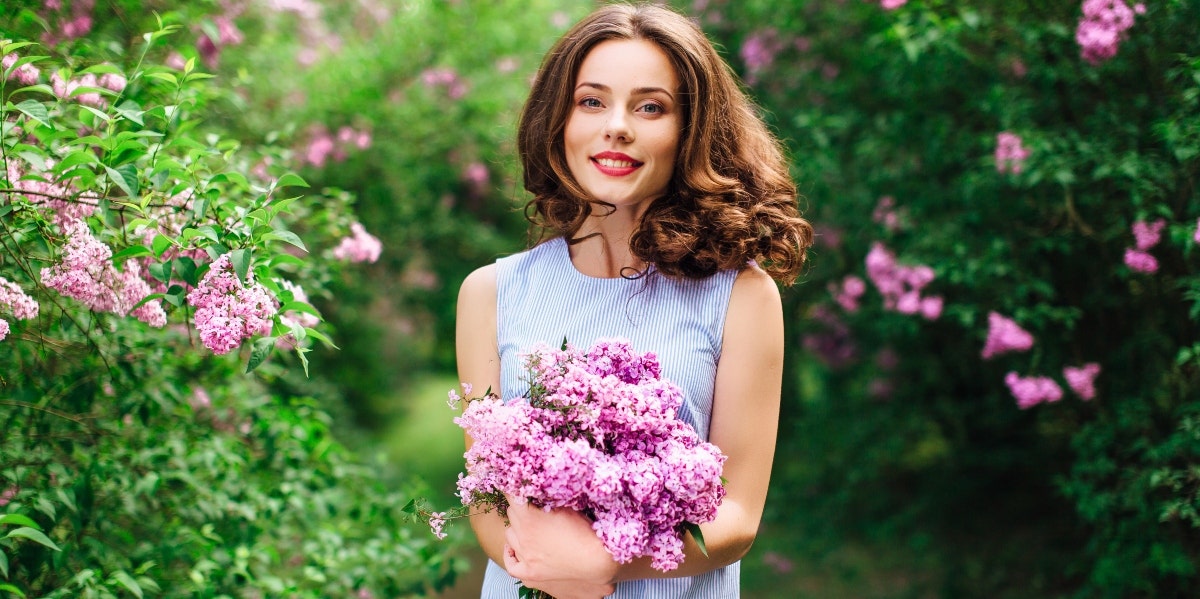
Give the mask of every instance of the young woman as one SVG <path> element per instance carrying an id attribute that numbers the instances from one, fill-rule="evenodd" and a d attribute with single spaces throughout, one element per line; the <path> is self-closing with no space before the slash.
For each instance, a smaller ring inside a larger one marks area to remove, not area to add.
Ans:
<path id="1" fill-rule="evenodd" d="M 505 399 L 523 395 L 519 352 L 539 341 L 553 346 L 564 339 L 585 348 L 601 337 L 627 337 L 637 351 L 654 351 L 662 362 L 663 376 L 680 386 L 686 396 L 679 416 L 729 456 L 724 467 L 727 493 L 714 521 L 702 526 L 708 557 L 688 537 L 683 565 L 665 574 L 650 567 L 648 558 L 619 565 L 604 549 L 585 515 L 571 510 L 546 511 L 513 503 L 507 526 L 496 512 L 472 516 L 472 527 L 490 559 L 481 595 L 486 599 L 517 598 L 519 582 L 561 599 L 613 596 L 622 598 L 737 597 L 739 562 L 756 537 L 766 496 L 776 438 L 783 357 L 783 317 L 776 280 L 790 285 L 802 268 L 813 230 L 798 214 L 796 196 L 779 144 L 761 122 L 730 71 L 701 31 L 688 19 L 663 7 L 619 5 L 602 7 L 569 30 L 546 55 L 523 112 L 518 132 L 525 187 L 533 196 L 526 210 L 542 241 L 530 249 L 478 269 L 463 282 L 458 302 L 457 353 L 460 378 L 478 389 L 499 389 Z"/>

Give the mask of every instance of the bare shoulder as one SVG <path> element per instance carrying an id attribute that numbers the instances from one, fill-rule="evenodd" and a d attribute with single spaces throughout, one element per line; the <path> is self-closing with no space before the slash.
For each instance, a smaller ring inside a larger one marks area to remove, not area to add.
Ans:
<path id="1" fill-rule="evenodd" d="M 492 263 L 478 268 L 468 275 L 461 284 L 458 297 L 458 305 L 460 310 L 464 308 L 482 308 L 496 303 L 497 283 L 496 265 Z"/>
<path id="2" fill-rule="evenodd" d="M 732 316 L 739 312 L 747 311 L 753 313 L 762 310 L 781 311 L 781 301 L 779 289 L 776 283 L 766 272 L 756 265 L 750 265 L 739 273 L 736 279 L 732 290 L 729 309 Z"/>

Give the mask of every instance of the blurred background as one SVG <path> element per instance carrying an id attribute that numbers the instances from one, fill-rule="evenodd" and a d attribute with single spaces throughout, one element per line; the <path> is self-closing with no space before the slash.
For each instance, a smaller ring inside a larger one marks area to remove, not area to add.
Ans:
<path id="1" fill-rule="evenodd" d="M 1194 597 L 1200 585 L 1200 231 L 1200 1 L 953 2 L 946 0 L 697 0 L 670 4 L 693 18 L 715 42 L 789 152 L 804 212 L 819 231 L 808 270 L 784 292 L 788 345 L 780 436 L 765 522 L 741 573 L 745 598 Z M 215 75 L 200 127 L 246 145 L 267 144 L 317 191 L 348 205 L 383 248 L 377 259 L 332 273 L 312 299 L 338 348 L 313 347 L 307 380 L 285 356 L 265 375 L 241 375 L 237 354 L 219 376 L 208 361 L 192 365 L 228 398 L 228 409 L 268 417 L 264 403 L 244 402 L 243 379 L 266 376 L 264 397 L 306 396 L 305 410 L 287 411 L 296 424 L 318 419 L 360 474 L 336 484 L 380 485 L 373 507 L 421 495 L 437 506 L 452 506 L 463 441 L 444 399 L 454 385 L 454 306 L 459 283 L 474 268 L 528 247 L 514 138 L 517 116 L 543 54 L 560 33 L 598 4 L 581 0 L 479 0 L 5 1 L 0 37 L 39 41 L 38 51 L 77 66 L 103 61 L 129 66 L 147 58 L 131 50 L 158 18 L 179 28 L 149 55 L 163 61 L 196 59 L 197 69 Z M 246 530 L 172 553 L 120 539 L 145 535 L 134 522 L 74 543 L 77 553 L 53 557 L 14 537 L 0 542 L 1 596 L 84 597 L 80 572 L 94 572 L 96 596 L 143 596 L 113 574 L 146 563 L 106 564 L 105 552 L 143 552 L 158 565 L 135 573 L 148 597 L 477 596 L 481 562 L 465 521 L 452 523 L 447 541 L 433 541 L 423 527 L 377 519 L 365 510 L 350 525 L 410 527 L 376 551 L 419 554 L 413 563 L 365 556 L 351 570 L 333 559 L 276 556 L 237 568 L 239 548 L 267 554 L 291 541 Z M 59 502 L 59 490 L 12 463 L 0 465 L 0 485 L 23 493 L 0 512 L 27 510 L 59 543 L 87 525 L 80 509 L 36 510 L 38 500 Z M 28 430 L 12 424 L 3 438 L 9 448 L 33 446 Z M 199 519 L 220 529 L 239 517 L 217 508 Z M 336 495 L 296 531 L 339 511 Z M 312 539 L 313 546 L 355 546 L 350 536 Z M 9 404 L 8 423 L 35 416 Z M 396 567 L 421 572 L 398 585 Z M 193 410 L 181 390 L 171 409 Z"/>

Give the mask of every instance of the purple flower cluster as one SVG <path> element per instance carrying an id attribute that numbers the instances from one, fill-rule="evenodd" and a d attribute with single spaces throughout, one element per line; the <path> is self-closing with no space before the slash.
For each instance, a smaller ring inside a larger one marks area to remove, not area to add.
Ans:
<path id="1" fill-rule="evenodd" d="M 427 69 L 420 74 L 421 81 L 427 88 L 432 89 L 442 88 L 450 99 L 455 100 L 461 99 L 467 92 L 467 84 L 454 69 L 448 68 L 437 68 L 433 69 Z"/>
<path id="2" fill-rule="evenodd" d="M 33 64 L 27 63 L 12 70 L 8 76 L 8 80 L 16 80 L 19 84 L 27 86 L 36 84 L 39 80 L 40 72 Z M 19 56 L 15 53 L 9 53 L 0 60 L 0 70 L 7 71 L 19 60 Z"/>
<path id="3" fill-rule="evenodd" d="M 335 258 L 352 262 L 376 262 L 381 254 L 382 246 L 380 240 L 367 232 L 360 223 L 352 223 L 351 228 L 351 236 L 343 238 L 332 253 Z"/>
<path id="4" fill-rule="evenodd" d="M 989 329 L 984 349 L 982 351 L 982 358 L 986 360 L 1005 353 L 1027 351 L 1033 346 L 1034 340 L 1033 336 L 1022 328 L 1014 321 L 995 312 L 990 312 L 988 316 Z"/>
<path id="5" fill-rule="evenodd" d="M 41 271 L 42 284 L 67 297 L 80 301 L 93 311 L 115 313 L 123 316 L 131 314 L 139 320 L 160 328 L 166 325 L 166 315 L 159 300 L 152 300 L 133 308 L 152 292 L 141 274 L 141 266 L 135 261 L 127 261 L 123 272 L 117 270 L 111 261 L 112 251 L 107 245 L 95 238 L 83 220 L 65 222 L 62 227 L 68 238 L 61 261 Z"/>
<path id="6" fill-rule="evenodd" d="M 1089 401 L 1095 397 L 1096 393 L 1094 383 L 1094 379 L 1099 375 L 1101 368 L 1098 363 L 1092 362 L 1079 367 L 1065 367 L 1063 371 L 1063 375 L 1068 385 L 1082 400 Z"/>
<path id="7" fill-rule="evenodd" d="M 15 190 L 14 195 L 23 195 L 27 200 L 47 213 L 50 219 L 61 227 L 66 227 L 67 223 L 80 220 L 92 215 L 99 203 L 99 198 L 92 193 L 76 191 L 66 183 L 55 183 L 50 180 L 51 174 L 35 171 L 28 172 L 16 158 L 10 157 L 6 165 L 7 184 Z M 53 167 L 51 162 L 46 168 Z"/>
<path id="8" fill-rule="evenodd" d="M 1017 135 L 1007 131 L 997 133 L 997 144 L 994 155 L 997 171 L 1001 173 L 1007 173 L 1018 174 L 1022 172 L 1025 160 L 1029 157 L 1031 151 L 1022 146 L 1022 139 Z"/>
<path id="9" fill-rule="evenodd" d="M 11 311 L 16 318 L 24 320 L 35 318 L 39 312 L 39 304 L 25 293 L 20 287 L 3 277 L 0 277 L 0 308 L 6 308 Z M 10 325 L 8 321 L 0 318 L 0 341 L 6 338 L 10 330 Z"/>
<path id="10" fill-rule="evenodd" d="M 881 242 L 875 242 L 865 259 L 867 275 L 883 296 L 885 309 L 905 314 L 920 314 L 928 320 L 935 320 L 940 317 L 943 307 L 943 298 L 939 296 L 921 296 L 921 290 L 934 279 L 934 271 L 928 265 L 907 266 L 898 264 L 894 255 Z"/>
<path id="11" fill-rule="evenodd" d="M 275 301 L 267 290 L 260 284 L 253 281 L 247 273 L 247 284 L 243 285 L 234 271 L 229 254 L 224 254 L 211 264 L 210 268 L 197 287 L 187 294 L 188 303 L 197 309 L 194 316 L 194 322 L 203 344 L 216 354 L 225 354 L 239 346 L 244 339 L 270 333 L 277 307 Z"/>
<path id="12" fill-rule="evenodd" d="M 1078 25 L 1075 36 L 1081 50 L 1081 57 L 1090 64 L 1097 65 L 1115 56 L 1126 31 L 1134 24 L 1135 14 L 1144 14 L 1146 10 L 1144 4 L 1138 3 L 1131 7 L 1121 0 L 1084 0 L 1082 7 L 1083 16 Z"/>
<path id="13" fill-rule="evenodd" d="M 464 505 L 484 505 L 507 509 L 506 497 L 544 508 L 566 508 L 583 511 L 594 516 L 593 528 L 615 560 L 622 563 L 650 555 L 653 568 L 666 572 L 675 568 L 684 560 L 682 536 L 688 525 L 712 521 L 726 492 L 720 480 L 725 457 L 716 446 L 701 440 L 692 427 L 675 416 L 683 401 L 679 388 L 661 377 L 660 365 L 654 353 L 639 354 L 623 339 L 601 340 L 585 352 L 569 346 L 559 351 L 540 345 L 523 354 L 530 385 L 528 398 L 506 402 L 493 395 L 470 400 L 462 415 L 454 420 L 475 440 L 465 455 L 467 473 L 459 477 L 458 490 Z"/>
<path id="14" fill-rule="evenodd" d="M 1021 377 L 1015 372 L 1009 372 L 1005 378 L 1005 382 L 1016 399 L 1020 409 L 1027 409 L 1041 403 L 1051 403 L 1059 401 L 1062 397 L 1062 390 L 1052 378 L 1039 376 Z"/>
<path id="15" fill-rule="evenodd" d="M 1166 221 L 1162 218 L 1151 222 L 1137 221 L 1130 227 L 1135 239 L 1135 247 L 1126 249 L 1124 257 L 1125 264 L 1131 269 L 1138 272 L 1150 274 L 1155 273 L 1158 269 L 1158 260 L 1147 251 L 1159 243 L 1162 232 L 1166 225 Z"/>

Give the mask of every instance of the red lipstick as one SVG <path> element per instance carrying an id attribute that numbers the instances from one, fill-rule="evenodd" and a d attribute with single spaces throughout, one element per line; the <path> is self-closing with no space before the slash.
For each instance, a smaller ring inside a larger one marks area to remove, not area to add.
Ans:
<path id="1" fill-rule="evenodd" d="M 590 159 L 593 165 L 601 172 L 606 175 L 619 177 L 627 175 L 632 173 L 643 164 L 620 152 L 606 151 L 593 155 Z"/>

